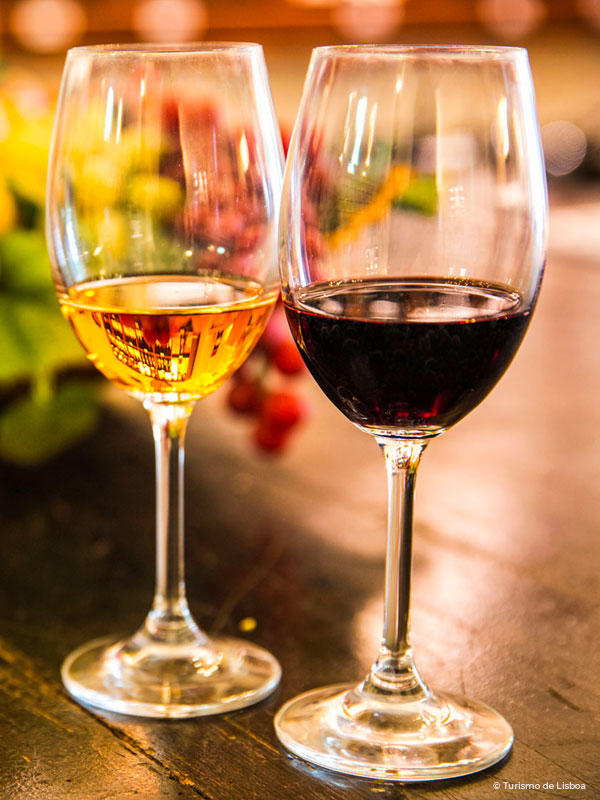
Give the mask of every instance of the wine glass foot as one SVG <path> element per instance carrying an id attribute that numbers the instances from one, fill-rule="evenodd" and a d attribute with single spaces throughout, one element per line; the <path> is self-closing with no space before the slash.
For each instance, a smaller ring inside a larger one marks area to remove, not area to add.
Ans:
<path id="1" fill-rule="evenodd" d="M 336 685 L 309 691 L 291 700 L 280 709 L 274 720 L 277 736 L 285 747 L 304 760 L 338 772 L 375 779 L 410 782 L 449 778 L 477 772 L 498 762 L 509 752 L 513 739 L 512 728 L 498 713 L 485 705 L 468 700 L 429 692 L 425 697 L 415 701 L 377 700 L 365 697 L 356 685 Z"/>
<path id="2" fill-rule="evenodd" d="M 130 648 L 130 640 L 103 638 L 85 644 L 69 655 L 63 663 L 61 673 L 64 685 L 71 695 L 82 704 L 107 711 L 152 718 L 182 718 L 215 714 L 242 708 L 258 702 L 270 694 L 278 685 L 281 674 L 280 665 L 270 653 L 257 645 L 231 638 L 214 638 L 193 647 L 178 645 L 147 646 L 140 649 Z"/>

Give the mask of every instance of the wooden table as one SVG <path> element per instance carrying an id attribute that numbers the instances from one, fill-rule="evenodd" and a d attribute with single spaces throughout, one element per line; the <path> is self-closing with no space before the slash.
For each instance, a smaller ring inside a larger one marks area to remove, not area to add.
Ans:
<path id="1" fill-rule="evenodd" d="M 430 684 L 487 702 L 511 720 L 516 736 L 512 753 L 502 764 L 470 778 L 416 785 L 389 784 L 349 778 L 309 766 L 283 751 L 275 738 L 271 719 L 282 701 L 309 687 L 361 677 L 376 653 L 381 626 L 385 509 L 384 466 L 376 445 L 345 420 L 307 379 L 302 390 L 310 397 L 312 417 L 284 457 L 269 459 L 251 449 L 247 423 L 226 413 L 219 393 L 196 409 L 189 436 L 187 483 L 187 570 L 190 602 L 197 619 L 210 630 L 248 636 L 271 650 L 281 661 L 284 676 L 278 692 L 257 707 L 220 716 L 187 721 L 152 721 L 90 713 L 73 702 L 60 686 L 59 667 L 64 655 L 83 641 L 119 629 L 132 633 L 149 607 L 153 580 L 153 458 L 150 432 L 144 412 L 131 400 L 115 400 L 96 436 L 47 467 L 34 470 L 0 468 L 1 535 L 0 540 L 0 793 L 1 800 L 110 800 L 192 798 L 231 800 L 418 798 L 600 797 L 600 647 L 599 643 L 600 423 L 600 255 L 570 254 L 558 243 L 551 252 L 540 304 L 525 343 L 504 380 L 479 409 L 429 448 L 422 465 L 417 500 L 412 629 L 418 664 Z M 239 633 L 251 620 L 257 623 L 252 633 Z M 519 789 L 524 783 L 539 784 L 541 789 Z M 563 788 L 567 784 L 585 784 L 587 789 Z"/>

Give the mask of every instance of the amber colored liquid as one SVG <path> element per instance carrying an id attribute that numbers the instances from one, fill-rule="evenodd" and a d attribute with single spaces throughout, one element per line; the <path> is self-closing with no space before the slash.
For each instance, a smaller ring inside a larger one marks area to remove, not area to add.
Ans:
<path id="1" fill-rule="evenodd" d="M 82 283 L 73 287 L 59 299 L 64 315 L 71 323 L 89 358 L 100 371 L 116 385 L 142 399 L 151 396 L 153 400 L 175 402 L 201 398 L 213 392 L 243 363 L 263 331 L 277 296 L 276 292 L 266 293 L 258 283 L 247 281 L 231 282 L 204 277 L 171 275 L 140 277 Z"/>

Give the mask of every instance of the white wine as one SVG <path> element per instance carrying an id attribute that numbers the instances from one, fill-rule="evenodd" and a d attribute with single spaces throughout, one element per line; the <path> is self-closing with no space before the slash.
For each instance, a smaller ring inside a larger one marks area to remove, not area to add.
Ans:
<path id="1" fill-rule="evenodd" d="M 163 275 L 126 278 L 77 284 L 59 298 L 64 315 L 71 323 L 89 358 L 102 373 L 119 387 L 142 399 L 150 394 L 155 399 L 175 402 L 201 398 L 216 390 L 246 359 L 262 332 L 277 298 L 277 291 L 265 292 L 261 285 L 252 281 L 227 281 L 204 277 Z"/>

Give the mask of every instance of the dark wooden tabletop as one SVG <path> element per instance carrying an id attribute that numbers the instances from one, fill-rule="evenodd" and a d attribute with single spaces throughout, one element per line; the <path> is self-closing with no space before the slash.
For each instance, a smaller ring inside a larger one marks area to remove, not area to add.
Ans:
<path id="1" fill-rule="evenodd" d="M 189 432 L 187 471 L 187 572 L 190 606 L 206 629 L 249 637 L 273 651 L 283 666 L 283 680 L 274 695 L 256 707 L 216 717 L 182 721 L 155 721 L 90 713 L 71 700 L 61 687 L 58 668 L 66 653 L 84 641 L 112 631 L 133 632 L 149 607 L 153 583 L 153 452 L 146 414 L 131 400 L 114 396 L 99 433 L 49 466 L 32 470 L 0 467 L 0 800 L 110 800 L 192 798 L 211 800 L 328 800 L 382 798 L 600 798 L 600 616 L 599 612 L 600 454 L 600 257 L 557 208 L 556 217 L 576 243 L 557 238 L 552 246 L 540 304 L 525 342 L 505 378 L 481 406 L 428 449 L 421 467 L 417 491 L 412 629 L 418 665 L 431 685 L 485 701 L 505 715 L 516 731 L 513 751 L 503 763 L 470 778 L 406 785 L 354 779 L 309 766 L 283 751 L 275 737 L 271 719 L 282 701 L 307 688 L 362 677 L 376 653 L 381 630 L 385 508 L 385 470 L 376 444 L 346 421 L 306 378 L 302 390 L 309 398 L 313 414 L 284 456 L 268 459 L 251 448 L 246 421 L 227 414 L 220 393 L 197 407 Z"/>

